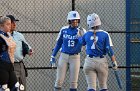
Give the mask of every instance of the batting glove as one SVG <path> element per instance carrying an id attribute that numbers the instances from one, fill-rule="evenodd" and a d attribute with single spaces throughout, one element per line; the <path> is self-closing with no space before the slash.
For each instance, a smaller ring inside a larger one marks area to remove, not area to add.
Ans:
<path id="1" fill-rule="evenodd" d="M 116 61 L 113 61 L 112 64 L 112 68 L 113 70 L 117 70 L 118 66 Z"/>
<path id="2" fill-rule="evenodd" d="M 54 56 L 51 56 L 50 63 L 52 68 L 55 67 L 56 67 L 56 60 Z"/>

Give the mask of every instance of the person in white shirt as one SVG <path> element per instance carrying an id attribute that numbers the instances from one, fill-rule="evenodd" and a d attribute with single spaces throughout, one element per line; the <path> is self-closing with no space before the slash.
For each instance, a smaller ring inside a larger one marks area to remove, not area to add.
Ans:
<path id="1" fill-rule="evenodd" d="M 20 21 L 18 19 L 14 19 L 16 18 L 12 15 L 5 15 L 11 19 L 11 32 L 10 30 L 12 37 L 13 35 L 13 39 L 15 40 L 17 46 L 16 47 L 15 56 L 14 54 L 15 59 L 14 66 L 14 70 L 16 74 L 18 81 L 20 84 L 20 89 L 21 87 L 22 91 L 25 91 L 26 89 L 26 81 L 27 71 L 23 62 L 23 58 L 24 58 L 26 54 L 31 55 L 32 55 L 33 52 L 32 49 L 27 42 L 24 37 L 22 33 L 21 35 L 21 33 L 16 31 L 15 28 L 16 30 L 16 21 Z M 26 43 L 26 49 L 24 48 L 23 41 L 25 45 Z"/>

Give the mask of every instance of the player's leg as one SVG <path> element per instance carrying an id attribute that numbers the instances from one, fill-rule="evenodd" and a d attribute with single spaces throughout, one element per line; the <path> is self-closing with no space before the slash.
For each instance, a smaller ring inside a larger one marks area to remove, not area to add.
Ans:
<path id="1" fill-rule="evenodd" d="M 19 86 L 20 86 L 19 82 L 18 82 L 14 71 L 11 71 L 9 74 L 9 81 L 8 86 L 10 89 L 10 91 L 19 91 Z"/>
<path id="2" fill-rule="evenodd" d="M 8 91 L 9 90 L 10 91 L 9 87 L 8 89 L 8 84 L 7 84 L 9 76 L 8 72 L 0 68 L 0 91 L 4 91 L 7 90 Z"/>
<path id="3" fill-rule="evenodd" d="M 57 67 L 57 71 L 55 85 L 55 91 L 61 91 L 62 85 L 65 78 L 67 67 L 68 61 L 67 63 L 68 56 L 67 56 L 63 53 L 61 53 L 60 56 Z"/>
<path id="4" fill-rule="evenodd" d="M 98 72 L 98 79 L 100 87 L 101 90 L 99 91 L 107 91 L 107 85 L 108 71 L 108 64 L 106 58 L 102 58 L 99 60 L 97 61 L 100 62 L 97 70 Z"/>
<path id="5" fill-rule="evenodd" d="M 97 75 L 95 74 L 97 74 L 95 70 L 95 65 L 96 65 L 93 60 L 92 58 L 86 57 L 83 70 L 85 75 L 88 86 L 87 90 L 88 88 L 88 91 L 96 91 L 96 81 Z"/>
<path id="6" fill-rule="evenodd" d="M 70 56 L 69 62 L 70 66 L 70 91 L 77 91 L 77 87 L 78 83 L 77 85 L 79 72 L 80 66 L 80 55 L 73 55 L 75 56 Z"/>

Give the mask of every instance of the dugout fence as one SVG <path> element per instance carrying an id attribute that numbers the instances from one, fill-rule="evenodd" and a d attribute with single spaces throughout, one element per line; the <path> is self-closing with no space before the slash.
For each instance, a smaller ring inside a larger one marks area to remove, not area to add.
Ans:
<path id="1" fill-rule="evenodd" d="M 28 32 L 24 31 L 26 32 L 22 32 L 27 39 L 29 36 L 36 36 L 35 39 L 28 40 L 28 41 L 33 47 L 34 51 L 34 55 L 31 57 L 27 56 L 24 60 L 25 63 L 28 70 L 29 75 L 27 78 L 27 87 L 28 91 L 49 91 L 53 91 L 54 83 L 56 76 L 56 69 L 51 69 L 49 62 L 50 57 L 51 55 L 51 51 L 53 48 L 55 44 L 55 40 L 57 36 L 58 32 L 59 31 L 47 32 Z M 126 91 L 127 84 L 129 83 L 131 84 L 130 88 L 131 90 L 129 91 L 139 91 L 140 87 L 139 85 L 140 79 L 140 65 L 138 64 L 133 64 L 129 66 L 126 65 L 126 51 L 125 46 L 127 46 L 123 38 L 126 38 L 127 33 L 128 34 L 132 36 L 137 36 L 140 32 L 130 32 L 118 31 L 116 32 L 112 31 L 108 31 L 113 41 L 117 41 L 113 43 L 114 45 L 114 49 L 116 57 L 117 60 L 119 65 L 120 75 L 123 85 L 123 89 L 121 90 L 119 90 L 119 88 L 117 84 L 117 82 L 112 69 L 111 68 L 111 62 L 109 56 L 108 58 L 109 66 L 109 70 L 108 87 L 110 91 Z M 78 87 L 78 91 L 86 91 L 87 84 L 86 83 L 84 74 L 82 69 L 83 67 L 85 55 L 85 51 L 84 49 L 81 53 L 81 67 L 79 76 Z M 67 72 L 63 87 L 63 91 L 68 91 L 69 87 L 69 72 Z M 130 74 L 130 80 L 127 80 L 127 74 L 128 74 L 127 70 L 131 70 L 129 74 Z M 53 41 L 49 42 L 46 39 L 46 37 L 52 38 L 50 39 Z M 57 60 L 59 57 L 59 52 L 56 58 Z M 38 41 L 40 40 L 40 37 L 42 40 L 43 41 Z M 140 50 L 135 50 L 135 52 L 139 51 Z M 135 56 L 135 54 L 131 54 L 134 56 Z M 136 59 L 132 60 L 135 61 L 136 61 Z M 42 35 L 43 37 L 42 39 L 41 37 Z M 28 39 L 33 38 L 31 37 Z M 117 36 L 117 40 L 116 38 Z"/>
<path id="2" fill-rule="evenodd" d="M 81 26 L 87 29 L 86 22 L 86 18 L 88 14 L 92 13 L 96 13 L 100 16 L 102 23 L 101 28 L 109 32 L 113 41 L 116 58 L 120 67 L 120 75 L 122 79 L 123 85 L 123 90 L 119 90 L 111 68 L 109 71 L 109 77 L 108 81 L 109 91 L 136 91 L 140 91 L 140 85 L 139 87 L 140 77 L 140 62 L 139 58 L 140 50 L 139 52 L 140 46 L 140 0 L 0 0 L 0 16 L 10 14 L 14 15 L 16 18 L 20 20 L 17 24 L 17 30 L 23 33 L 26 39 L 32 47 L 35 53 L 31 57 L 27 56 L 24 61 L 30 75 L 27 78 L 27 91 L 53 91 L 53 87 L 55 79 L 56 70 L 51 70 L 49 63 L 51 52 L 54 46 L 57 35 L 61 27 L 67 24 L 66 19 L 68 12 L 72 10 L 76 10 L 80 13 L 81 19 Z M 84 62 L 85 53 L 84 50 L 81 53 L 81 68 L 79 76 L 78 91 L 86 91 L 86 86 L 87 86 L 84 75 L 82 69 Z M 64 83 L 63 87 L 64 91 L 68 91 L 69 85 L 69 73 L 68 71 L 66 78 L 67 79 Z M 59 52 L 57 58 L 57 60 L 59 56 Z"/>

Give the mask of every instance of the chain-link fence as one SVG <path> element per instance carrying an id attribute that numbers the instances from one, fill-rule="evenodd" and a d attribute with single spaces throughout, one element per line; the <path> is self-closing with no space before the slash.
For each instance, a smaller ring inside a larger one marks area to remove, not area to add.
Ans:
<path id="1" fill-rule="evenodd" d="M 52 50 L 54 46 L 57 35 L 61 27 L 67 24 L 66 17 L 67 17 L 67 13 L 73 9 L 77 10 L 80 14 L 81 18 L 81 26 L 87 29 L 86 23 L 86 19 L 87 15 L 94 12 L 98 14 L 101 18 L 102 24 L 101 28 L 109 32 L 113 41 L 116 58 L 120 67 L 120 76 L 122 80 L 123 86 L 122 90 L 119 89 L 114 75 L 112 69 L 109 70 L 108 87 L 110 91 L 140 91 L 139 80 L 140 82 L 139 61 L 140 63 L 138 54 L 140 54 L 139 48 L 140 49 L 139 41 L 140 31 L 139 33 L 140 26 L 139 19 L 140 21 L 139 9 L 135 9 L 140 6 L 139 0 L 73 0 L 73 4 L 71 0 L 0 0 L 0 15 L 12 14 L 13 15 L 20 20 L 17 24 L 17 30 L 22 32 L 29 43 L 32 47 L 35 53 L 31 57 L 27 56 L 24 60 L 25 64 L 28 69 L 29 76 L 27 78 L 27 91 L 53 91 L 54 83 L 55 79 L 56 69 L 51 69 L 49 63 L 50 58 Z M 83 72 L 81 68 L 79 76 L 78 87 L 78 91 L 86 91 L 87 86 Z M 66 79 L 63 86 L 63 91 L 68 91 L 69 87 L 69 71 L 66 76 Z M 81 67 L 82 67 L 84 63 L 85 53 L 85 49 L 81 53 Z M 128 6 L 132 8 L 129 10 L 134 12 L 127 12 Z M 131 22 L 126 19 L 130 18 Z M 131 15 L 134 17 L 126 17 Z M 58 60 L 59 54 L 58 52 L 57 58 Z M 132 31 L 139 31 L 133 33 Z M 108 60 L 110 65 L 110 59 Z M 127 87 L 127 83 L 131 83 L 128 85 Z M 128 87 L 131 90 L 127 90 Z M 131 65 L 126 65 L 129 64 Z"/>
<path id="2" fill-rule="evenodd" d="M 34 51 L 34 55 L 31 57 L 26 56 L 25 61 L 26 67 L 28 67 L 29 76 L 27 78 L 27 89 L 30 91 L 33 89 L 38 89 L 41 91 L 53 91 L 54 83 L 56 76 L 56 69 L 51 69 L 49 62 L 51 54 L 51 52 L 55 44 L 55 40 L 57 36 L 58 33 L 45 32 L 41 33 L 31 33 L 27 32 L 29 33 L 23 33 L 26 38 L 32 40 L 28 40 L 29 44 L 30 42 L 32 47 L 33 46 Z M 116 57 L 117 60 L 120 67 L 119 69 L 120 71 L 120 75 L 123 85 L 123 89 L 121 90 L 119 90 L 115 76 L 113 70 L 110 68 L 109 72 L 108 85 L 109 90 L 117 91 L 126 91 L 127 80 L 126 79 L 126 69 L 131 69 L 131 73 L 132 79 L 129 81 L 127 81 L 132 83 L 132 89 L 131 91 L 139 91 L 138 89 L 140 88 L 138 84 L 139 84 L 139 65 L 132 65 L 133 68 L 129 67 L 126 66 L 126 44 L 125 42 L 126 32 L 117 32 L 109 31 L 110 35 L 113 41 L 114 46 L 114 50 Z M 81 53 L 81 68 L 79 76 L 78 86 L 78 90 L 81 91 L 86 91 L 87 85 L 86 83 L 84 74 L 82 70 L 82 67 L 84 63 L 84 59 L 86 55 L 84 49 Z M 66 79 L 63 86 L 64 91 L 68 91 L 69 87 L 69 71 L 66 76 Z M 135 36 L 140 33 L 128 33 L 130 34 L 134 36 Z M 111 67 L 111 61 L 108 56 L 108 61 Z M 47 42 L 49 41 L 45 39 L 47 38 L 50 38 L 51 42 Z M 56 58 L 57 60 L 59 56 L 59 52 Z M 135 52 L 139 52 L 139 50 L 135 50 Z M 37 36 L 33 38 L 32 37 L 32 36 Z M 38 41 L 41 40 L 42 38 L 42 41 Z M 137 90 L 132 90 L 134 89 L 136 89 Z M 30 88 L 31 90 L 29 90 Z M 134 54 L 133 55 L 134 57 Z"/>

